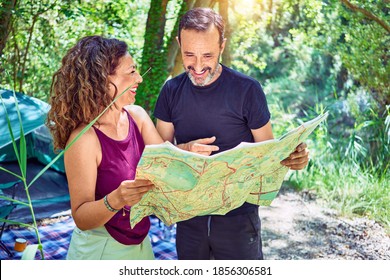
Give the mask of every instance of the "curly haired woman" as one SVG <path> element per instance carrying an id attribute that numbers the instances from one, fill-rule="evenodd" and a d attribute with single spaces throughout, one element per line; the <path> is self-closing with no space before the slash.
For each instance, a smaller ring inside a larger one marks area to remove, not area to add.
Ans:
<path id="1" fill-rule="evenodd" d="M 137 87 L 143 81 L 132 58 L 128 53 L 126 43 L 115 39 L 110 39 L 99 36 L 89 36 L 81 39 L 67 53 L 63 59 L 60 69 L 54 74 L 51 89 L 51 110 L 49 111 L 47 123 L 53 136 L 55 149 L 63 149 L 95 118 L 119 95 L 124 92 L 117 100 L 64 154 L 65 165 L 69 188 L 72 214 L 76 227 L 73 232 L 66 259 L 154 259 L 151 243 L 147 235 L 150 227 L 149 218 L 145 218 L 133 228 L 130 228 L 129 217 L 131 206 L 137 203 L 154 185 L 149 180 L 135 180 L 136 167 L 146 144 L 155 144 L 163 142 L 147 113 L 141 107 L 134 105 Z"/>

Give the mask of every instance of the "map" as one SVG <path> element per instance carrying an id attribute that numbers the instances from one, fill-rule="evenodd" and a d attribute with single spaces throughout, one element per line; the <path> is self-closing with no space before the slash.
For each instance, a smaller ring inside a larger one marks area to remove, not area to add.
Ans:
<path id="1" fill-rule="evenodd" d="M 155 184 L 155 188 L 145 194 L 141 200 L 131 208 L 130 223 L 133 228 L 144 216 L 155 215 L 168 226 L 177 222 L 186 220 L 195 216 L 210 215 L 223 215 L 246 202 L 268 207 L 277 195 L 287 172 L 288 168 L 280 164 L 282 160 L 289 156 L 329 114 L 325 113 L 284 134 L 281 138 L 255 143 L 248 143 L 244 142 L 229 150 L 211 156 L 207 156 L 181 150 L 168 141 L 162 144 L 146 146 L 137 168 L 136 179 L 148 179 Z"/>

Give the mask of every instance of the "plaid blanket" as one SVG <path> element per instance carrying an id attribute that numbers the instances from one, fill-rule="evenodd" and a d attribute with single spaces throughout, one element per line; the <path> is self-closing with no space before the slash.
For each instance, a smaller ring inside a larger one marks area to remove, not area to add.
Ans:
<path id="1" fill-rule="evenodd" d="M 45 260 L 65 259 L 72 232 L 75 225 L 72 218 L 68 216 L 68 218 L 55 223 L 44 225 L 38 227 L 41 242 L 43 246 L 44 256 Z M 151 228 L 149 232 L 149 236 L 151 240 L 156 260 L 173 260 L 177 259 L 175 244 L 176 229 L 175 226 L 171 227 L 166 226 L 155 217 L 151 217 Z M 4 250 L 0 249 L 0 260 L 15 259 L 20 259 L 23 254 L 13 250 L 14 244 L 16 238 L 23 238 L 27 240 L 29 244 L 37 244 L 37 241 L 35 231 L 29 228 L 6 228 L 3 233 L 1 240 L 14 255 L 11 259 Z M 41 256 L 38 252 L 36 258 L 40 260 Z"/>

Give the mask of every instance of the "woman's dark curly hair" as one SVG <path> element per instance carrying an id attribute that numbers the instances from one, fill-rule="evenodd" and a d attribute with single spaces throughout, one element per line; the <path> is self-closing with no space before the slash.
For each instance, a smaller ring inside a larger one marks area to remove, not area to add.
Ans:
<path id="1" fill-rule="evenodd" d="M 82 123 L 88 124 L 95 118 L 111 103 L 113 99 L 109 94 L 109 86 L 110 82 L 108 76 L 114 74 L 121 58 L 127 54 L 127 44 L 121 40 L 104 38 L 100 36 L 88 36 L 79 40 L 76 45 L 69 50 L 62 60 L 62 64 L 59 70 L 53 75 L 50 100 L 51 108 L 48 114 L 46 123 L 53 137 L 55 150 L 64 149 L 71 132 Z"/>

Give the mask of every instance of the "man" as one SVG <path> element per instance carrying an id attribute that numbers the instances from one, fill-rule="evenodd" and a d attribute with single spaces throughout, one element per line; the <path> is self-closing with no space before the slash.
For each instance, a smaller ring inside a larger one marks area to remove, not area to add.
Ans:
<path id="1" fill-rule="evenodd" d="M 230 149 L 242 142 L 258 142 L 273 139 L 270 117 L 265 95 L 258 81 L 218 63 L 225 46 L 223 18 L 212 10 L 207 8 L 196 8 L 187 12 L 181 19 L 177 41 L 180 47 L 185 73 L 166 82 L 162 89 L 157 102 L 154 114 L 157 119 L 157 129 L 165 141 L 175 141 L 180 148 L 190 151 L 208 155 Z M 260 229 L 261 227 L 257 205 L 246 203 L 224 215 L 199 216 L 177 224 L 176 246 L 179 259 L 263 259 Z M 281 162 L 295 171 L 304 168 L 308 162 L 308 153 L 303 142 L 290 157 Z"/>

